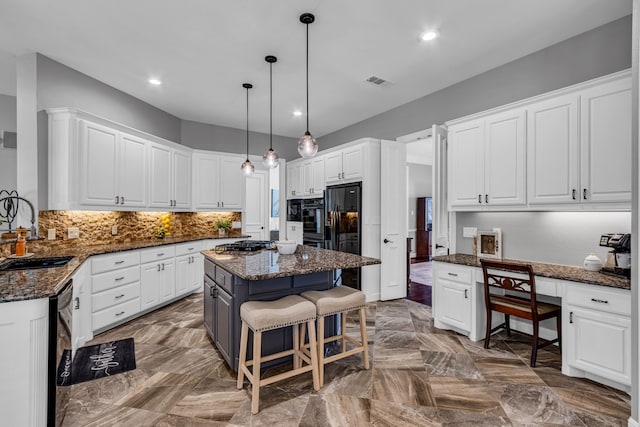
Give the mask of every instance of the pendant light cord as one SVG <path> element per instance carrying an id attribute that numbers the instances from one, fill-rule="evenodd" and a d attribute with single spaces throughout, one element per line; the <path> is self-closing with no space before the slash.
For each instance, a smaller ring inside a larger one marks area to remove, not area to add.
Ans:
<path id="1" fill-rule="evenodd" d="M 273 63 L 271 62 L 269 63 L 270 69 L 270 150 L 272 150 L 272 133 L 273 135 L 272 128 L 272 67 Z"/>
<path id="2" fill-rule="evenodd" d="M 249 89 L 247 86 L 246 91 L 246 110 L 247 114 L 246 121 L 246 138 L 247 156 L 247 160 L 249 160 L 249 97 L 248 95 Z"/>
<path id="3" fill-rule="evenodd" d="M 309 131 L 309 25 L 307 22 L 306 27 L 306 110 L 307 134 Z"/>

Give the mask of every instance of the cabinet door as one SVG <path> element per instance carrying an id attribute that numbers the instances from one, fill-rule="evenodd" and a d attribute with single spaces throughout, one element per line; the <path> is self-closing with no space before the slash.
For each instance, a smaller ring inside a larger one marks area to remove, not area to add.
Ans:
<path id="1" fill-rule="evenodd" d="M 297 182 L 297 177 L 295 176 L 296 170 L 294 166 L 296 165 L 290 163 L 286 165 L 286 198 L 289 199 L 295 198 L 295 186 L 294 182 Z"/>
<path id="2" fill-rule="evenodd" d="M 175 274 L 175 267 L 174 260 L 166 260 L 161 262 L 160 289 L 160 302 L 166 301 L 171 299 L 176 296 Z"/>
<path id="3" fill-rule="evenodd" d="M 601 376 L 628 386 L 631 386 L 631 323 L 629 317 L 610 315 L 592 310 L 588 310 L 567 306 L 569 319 L 566 335 L 567 348 L 562 350 L 567 352 L 567 361 L 570 366 Z"/>
<path id="4" fill-rule="evenodd" d="M 449 190 L 451 207 L 480 206 L 484 205 L 484 188 L 483 123 L 478 120 L 450 127 L 449 133 L 450 140 L 449 151 Z"/>
<path id="5" fill-rule="evenodd" d="M 533 204 L 579 203 L 578 171 L 578 130 L 577 117 L 578 95 L 571 94 L 535 104 L 527 108 L 527 165 L 528 203 Z"/>
<path id="6" fill-rule="evenodd" d="M 312 190 L 313 184 L 313 173 L 312 175 L 313 162 L 312 160 L 308 160 L 303 162 L 300 166 L 301 170 L 301 178 L 298 180 L 301 184 L 300 195 L 305 196 L 313 194 Z"/>
<path id="7" fill-rule="evenodd" d="M 75 350 L 80 347 L 93 338 L 92 327 L 91 281 L 89 273 L 89 263 L 84 263 L 76 273 L 72 276 L 73 284 L 73 296 L 74 302 L 73 306 L 72 329 L 72 340 L 71 342 L 73 354 L 75 354 Z"/>
<path id="8" fill-rule="evenodd" d="M 177 257 L 175 260 L 175 294 L 179 296 L 187 293 L 191 288 L 192 283 L 191 282 L 193 274 L 193 271 L 191 267 L 191 255 L 184 255 L 186 256 Z"/>
<path id="9" fill-rule="evenodd" d="M 342 178 L 346 180 L 352 180 L 362 178 L 364 169 L 363 164 L 363 148 L 362 144 L 357 146 L 343 149 L 342 170 Z"/>
<path id="10" fill-rule="evenodd" d="M 204 314 L 204 325 L 209 335 L 215 343 L 215 285 L 208 280 L 204 280 L 204 287 L 203 291 L 204 297 L 204 306 L 203 310 Z"/>
<path id="11" fill-rule="evenodd" d="M 233 321 L 232 312 L 232 297 L 223 290 L 218 287 L 217 292 L 215 316 L 215 325 L 216 331 L 215 335 L 216 339 L 216 345 L 229 364 L 231 364 L 235 355 L 232 348 Z"/>
<path id="12" fill-rule="evenodd" d="M 150 144 L 150 174 L 149 183 L 150 191 L 149 206 L 156 207 L 167 209 L 171 208 L 172 178 L 172 152 L 171 148 L 157 144 Z"/>
<path id="13" fill-rule="evenodd" d="M 294 241 L 298 244 L 303 244 L 303 222 L 295 222 L 287 221 L 287 231 L 286 238 L 290 241 Z"/>
<path id="14" fill-rule="evenodd" d="M 484 190 L 483 201 L 490 206 L 521 205 L 526 204 L 525 179 L 525 116 L 523 108 L 485 118 L 484 159 Z"/>
<path id="15" fill-rule="evenodd" d="M 83 205 L 104 206 L 116 206 L 118 163 L 118 133 L 111 129 L 85 121 L 81 121 L 81 131 L 82 139 L 80 145 L 81 156 L 80 175 L 79 181 L 80 189 L 79 203 Z"/>
<path id="16" fill-rule="evenodd" d="M 147 167 L 147 142 L 141 139 L 125 134 L 121 134 L 120 149 L 118 159 L 118 192 L 117 194 L 120 198 L 120 205 L 130 207 L 146 207 L 147 203 L 147 182 L 148 178 Z"/>
<path id="17" fill-rule="evenodd" d="M 595 202 L 630 202 L 632 177 L 631 168 L 632 135 L 631 110 L 631 81 L 627 78 L 590 89 L 581 93 L 581 146 L 581 195 L 582 203 Z"/>
<path id="18" fill-rule="evenodd" d="M 173 151 L 173 163 L 172 184 L 173 186 L 172 191 L 174 203 L 174 207 L 189 210 L 191 207 L 191 157 L 190 153 L 177 150 Z"/>
<path id="19" fill-rule="evenodd" d="M 197 153 L 193 155 L 193 202 L 195 209 L 214 209 L 219 207 L 220 199 L 220 158 L 216 156 Z"/>
<path id="20" fill-rule="evenodd" d="M 340 182 L 342 181 L 343 163 L 342 151 L 338 151 L 329 153 L 325 157 L 325 183 L 327 184 Z"/>
<path id="21" fill-rule="evenodd" d="M 438 292 L 437 299 L 439 320 L 464 331 L 471 331 L 471 290 L 469 285 L 465 285 L 442 279 L 438 279 Z"/>
<path id="22" fill-rule="evenodd" d="M 140 283 L 141 287 L 140 297 L 141 311 L 158 305 L 160 301 L 160 291 L 162 278 L 161 263 L 149 263 L 141 265 L 141 279 Z"/>
<path id="23" fill-rule="evenodd" d="M 238 209 L 242 209 L 243 203 L 245 180 L 241 172 L 240 167 L 243 161 L 236 157 L 222 157 L 221 162 L 221 174 L 219 179 L 220 185 L 220 196 L 221 208 Z"/>
<path id="24" fill-rule="evenodd" d="M 323 157 L 322 157 L 312 159 L 311 185 L 312 193 L 313 195 L 322 197 L 324 193 L 325 187 L 325 162 Z"/>
<path id="25" fill-rule="evenodd" d="M 192 269 L 193 274 L 192 278 L 191 287 L 190 291 L 194 291 L 201 288 L 203 279 L 204 271 L 204 256 L 198 253 L 193 255 Z"/>

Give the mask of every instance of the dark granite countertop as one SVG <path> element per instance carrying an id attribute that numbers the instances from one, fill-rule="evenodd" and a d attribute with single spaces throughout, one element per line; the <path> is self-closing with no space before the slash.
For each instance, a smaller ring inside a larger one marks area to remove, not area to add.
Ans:
<path id="1" fill-rule="evenodd" d="M 238 234 L 221 237 L 216 234 L 210 235 L 180 237 L 150 240 L 144 240 L 113 244 L 91 245 L 81 247 L 66 245 L 52 245 L 44 246 L 35 251 L 34 257 L 74 256 L 66 265 L 60 267 L 0 272 L 0 303 L 41 298 L 47 298 L 58 293 L 73 274 L 90 256 L 175 244 L 192 241 L 212 239 L 233 239 L 247 238 L 251 236 Z"/>
<path id="2" fill-rule="evenodd" d="M 371 258 L 349 253 L 341 252 L 298 245 L 295 253 L 290 255 L 281 255 L 274 249 L 267 249 L 255 252 L 217 252 L 213 250 L 202 251 L 206 258 L 233 274 L 245 280 L 261 280 L 327 271 L 338 269 L 354 268 L 382 263 L 379 259 Z"/>
<path id="3" fill-rule="evenodd" d="M 623 277 L 615 276 L 597 272 L 591 272 L 579 267 L 526 261 L 520 260 L 511 260 L 505 259 L 504 261 L 516 262 L 530 264 L 536 276 L 540 276 L 545 277 L 576 282 L 630 290 L 630 280 Z M 469 266 L 481 268 L 480 258 L 472 255 L 464 254 L 454 254 L 450 255 L 433 257 L 433 261 L 436 261 Z"/>

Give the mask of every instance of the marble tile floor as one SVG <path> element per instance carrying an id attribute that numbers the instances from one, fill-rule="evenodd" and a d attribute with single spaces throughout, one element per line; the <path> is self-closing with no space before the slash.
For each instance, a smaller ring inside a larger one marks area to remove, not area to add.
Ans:
<path id="1" fill-rule="evenodd" d="M 236 390 L 235 377 L 209 339 L 203 326 L 201 295 L 193 295 L 98 336 L 90 344 L 133 336 L 136 348 L 137 370 L 72 386 L 70 405 L 63 426 L 395 426 L 626 426 L 630 411 L 630 398 L 626 394 L 590 381 L 563 376 L 560 371 L 561 359 L 558 350 L 546 348 L 539 351 L 538 365 L 534 370 L 528 366 L 529 350 L 528 337 L 516 334 L 509 338 L 501 334 L 492 339 L 492 346 L 488 350 L 460 335 L 434 328 L 430 307 L 406 299 L 368 304 L 367 320 L 372 368 L 365 371 L 359 355 L 326 365 L 325 387 L 317 392 L 313 391 L 310 375 L 302 375 L 261 389 L 260 413 L 251 416 L 249 384 L 242 390 Z M 356 336 L 360 332 L 350 315 L 347 329 Z M 279 370 L 273 367 L 265 376 Z"/>

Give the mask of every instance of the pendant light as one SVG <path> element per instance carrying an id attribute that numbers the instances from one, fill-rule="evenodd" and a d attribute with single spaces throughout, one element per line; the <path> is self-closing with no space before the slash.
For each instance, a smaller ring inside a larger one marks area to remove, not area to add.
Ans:
<path id="1" fill-rule="evenodd" d="M 273 150 L 272 137 L 273 139 L 272 124 L 272 67 L 273 63 L 277 62 L 277 58 L 271 55 L 265 56 L 265 61 L 269 63 L 270 75 L 270 136 L 269 134 L 270 142 L 270 147 L 268 151 L 263 155 L 263 164 L 266 168 L 271 169 L 277 168 L 279 165 L 279 157 L 276 151 Z"/>
<path id="2" fill-rule="evenodd" d="M 246 89 L 246 108 L 247 114 L 246 139 L 247 153 L 247 157 L 246 161 L 242 164 L 241 169 L 245 176 L 251 176 L 254 172 L 254 165 L 250 162 L 249 157 L 249 90 L 254 86 L 249 83 L 245 83 L 241 86 Z"/>
<path id="3" fill-rule="evenodd" d="M 310 158 L 314 157 L 318 150 L 318 144 L 309 131 L 309 55 L 309 24 L 313 23 L 315 19 L 314 15 L 310 13 L 305 13 L 300 16 L 300 22 L 306 25 L 306 90 L 307 126 L 305 134 L 298 140 L 298 153 L 304 158 Z"/>

